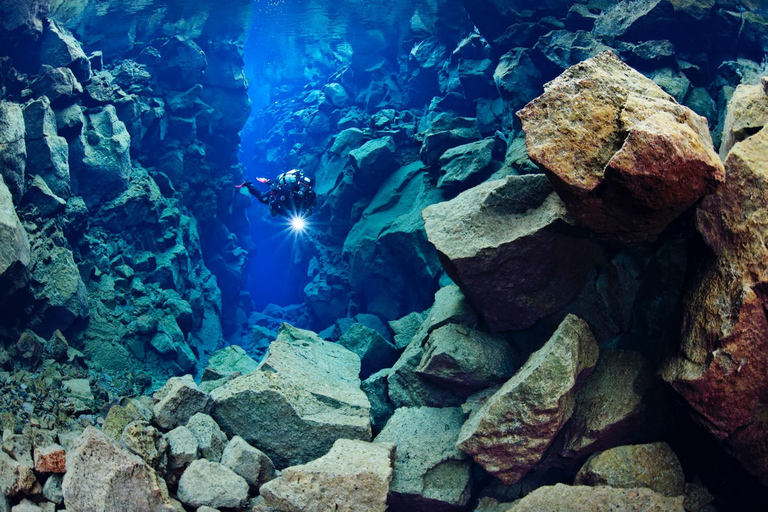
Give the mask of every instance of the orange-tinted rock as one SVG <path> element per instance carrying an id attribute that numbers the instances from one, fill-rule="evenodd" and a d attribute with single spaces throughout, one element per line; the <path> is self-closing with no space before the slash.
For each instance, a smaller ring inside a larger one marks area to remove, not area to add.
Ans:
<path id="1" fill-rule="evenodd" d="M 582 224 L 594 231 L 604 240 L 631 245 L 653 240 L 678 216 L 703 196 L 712 192 L 725 179 L 722 164 L 713 149 L 706 120 L 678 103 L 654 83 L 622 62 L 612 53 L 606 52 L 571 67 L 545 87 L 545 93 L 518 112 L 526 134 L 529 157 L 542 167 L 571 214 Z"/>
<path id="2" fill-rule="evenodd" d="M 768 294 L 768 251 L 764 239 L 768 230 L 768 145 L 768 128 L 733 146 L 725 164 L 729 181 L 717 193 L 705 199 L 697 211 L 697 227 L 716 256 L 702 266 L 695 284 L 686 299 L 682 341 L 679 356 L 667 362 L 662 375 L 687 401 L 693 409 L 695 418 L 714 435 L 725 442 L 748 469 L 768 485 L 768 382 L 765 377 L 768 373 Z"/>
<path id="3" fill-rule="evenodd" d="M 39 448 L 35 448 L 35 471 L 43 473 L 66 473 L 66 455 L 63 447 L 56 444 L 52 444 Z"/>

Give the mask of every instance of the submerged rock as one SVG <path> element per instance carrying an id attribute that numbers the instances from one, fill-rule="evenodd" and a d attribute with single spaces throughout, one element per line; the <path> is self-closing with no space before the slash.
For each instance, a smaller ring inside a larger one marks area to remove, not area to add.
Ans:
<path id="1" fill-rule="evenodd" d="M 428 207 L 422 211 L 428 239 L 436 248 L 444 267 L 491 331 L 528 328 L 540 319 L 568 304 L 577 294 L 586 280 L 588 272 L 601 259 L 599 247 L 588 240 L 585 232 L 573 225 L 573 221 L 543 175 L 526 175 L 484 183 L 464 192 L 453 200 Z"/>
<path id="2" fill-rule="evenodd" d="M 647 488 L 666 496 L 680 496 L 684 494 L 685 477 L 679 460 L 667 443 L 660 442 L 651 444 L 623 446 L 604 451 L 592 457 L 581 469 L 576 476 L 574 483 L 578 485 L 606 485 L 617 488 Z"/>
<path id="3" fill-rule="evenodd" d="M 27 152 L 25 141 L 25 122 L 21 105 L 0 100 L 0 174 L 14 199 L 18 200 L 23 195 Z"/>
<path id="4" fill-rule="evenodd" d="M 603 239 L 628 245 L 655 240 L 668 224 L 703 196 L 712 192 L 725 178 L 722 165 L 714 151 L 706 120 L 675 101 L 654 83 L 623 63 L 612 53 L 606 52 L 572 67 L 546 86 L 545 93 L 518 112 L 527 136 L 528 154 L 544 169 L 569 211 L 580 223 L 594 231 Z"/>
<path id="5" fill-rule="evenodd" d="M 262 485 L 276 477 L 275 468 L 270 459 L 264 453 L 248 444 L 241 436 L 234 436 L 226 446 L 221 458 L 221 464 L 231 469 L 237 474 L 244 478 L 249 485 L 252 491 L 258 491 Z"/>
<path id="6" fill-rule="evenodd" d="M 359 323 L 355 323 L 342 335 L 338 343 L 358 355 L 361 360 L 361 369 L 360 378 L 364 380 L 377 371 L 382 369 L 391 367 L 398 357 L 397 349 L 374 330 Z"/>
<path id="7" fill-rule="evenodd" d="M 761 85 L 753 85 L 741 84 L 735 90 L 728 104 L 728 108 L 723 127 L 722 140 L 719 153 L 720 158 L 725 160 L 734 145 L 754 134 L 768 124 L 768 94 Z"/>
<path id="8" fill-rule="evenodd" d="M 180 479 L 177 493 L 180 501 L 185 504 L 196 508 L 207 506 L 215 508 L 241 508 L 247 503 L 249 488 L 246 480 L 224 465 L 206 460 L 196 460 L 185 470 Z"/>
<path id="9" fill-rule="evenodd" d="M 471 488 L 471 462 L 465 454 L 456 449 L 454 445 L 465 416 L 460 408 L 405 407 L 397 409 L 383 430 L 375 439 L 375 443 L 391 443 L 396 445 L 394 475 L 390 488 L 390 505 L 399 510 L 451 511 L 464 506 L 469 502 Z"/>
<path id="10" fill-rule="evenodd" d="M 620 510 L 624 510 L 636 512 L 684 512 L 683 497 L 667 497 L 651 490 L 642 488 L 630 489 L 616 489 L 606 486 L 591 487 L 585 486 L 569 486 L 562 484 L 541 487 L 516 502 L 507 512 L 540 512 L 544 510 L 567 510 L 571 512 L 610 512 Z"/>
<path id="11" fill-rule="evenodd" d="M 284 469 L 279 477 L 261 487 L 261 492 L 266 504 L 278 510 L 312 512 L 323 512 L 331 510 L 342 512 L 384 512 L 387 508 L 387 497 L 393 473 L 394 445 L 382 443 L 369 443 L 358 440 L 338 439 L 327 454 L 304 465 L 292 466 Z"/>
<path id="12" fill-rule="evenodd" d="M 2 290 L 0 294 L 0 299 L 5 300 L 15 292 L 25 287 L 29 279 L 29 267 L 31 258 L 29 241 L 25 230 L 22 225 L 14 208 L 11 193 L 1 177 L 0 180 L 0 282 Z"/>
<path id="13" fill-rule="evenodd" d="M 573 413 L 576 393 L 585 375 L 589 373 L 597 362 L 598 348 L 593 336 L 585 322 L 570 314 L 545 345 L 531 356 L 521 369 L 472 414 L 462 428 L 455 446 L 473 457 L 476 462 L 507 485 L 515 484 L 533 468 Z"/>
<path id="14" fill-rule="evenodd" d="M 714 259 L 704 262 L 693 285 L 686 298 L 680 353 L 666 363 L 662 376 L 691 406 L 694 417 L 718 439 L 724 441 L 735 453 L 744 466 L 768 484 L 768 459 L 762 454 L 765 443 L 765 423 L 761 413 L 767 405 L 768 385 L 764 378 L 768 368 L 768 321 L 765 314 L 766 300 L 763 284 L 768 280 L 768 251 L 763 241 L 763 235 L 768 229 L 768 166 L 764 157 L 768 149 L 768 128 L 763 128 L 760 132 L 735 145 L 725 162 L 728 180 L 716 193 L 704 199 L 697 212 L 696 225 L 705 242 L 714 253 Z"/>
<path id="15" fill-rule="evenodd" d="M 152 469 L 137 456 L 130 453 L 98 430 L 88 426 L 84 432 L 67 451 L 67 469 L 62 486 L 63 494 L 68 509 L 75 511 L 114 512 L 137 509 L 156 512 L 172 512 L 176 509 L 172 507 L 164 484 Z"/>
<path id="16" fill-rule="evenodd" d="M 237 378 L 212 391 L 211 395 L 214 399 L 213 417 L 230 436 L 238 435 L 267 454 L 278 468 L 305 463 L 326 453 L 338 438 L 369 440 L 371 435 L 370 415 L 370 403 L 360 388 L 360 361 L 358 356 L 341 346 L 323 341 L 313 333 L 300 330 L 284 324 L 257 371 Z"/>
<path id="17" fill-rule="evenodd" d="M 186 375 L 182 377 L 174 377 L 168 380 L 164 386 L 153 395 L 155 403 L 153 409 L 155 420 L 160 427 L 167 430 L 173 429 L 180 425 L 184 424 L 194 415 L 199 412 L 208 413 L 212 405 L 212 399 L 209 395 L 199 390 L 191 375 Z"/>

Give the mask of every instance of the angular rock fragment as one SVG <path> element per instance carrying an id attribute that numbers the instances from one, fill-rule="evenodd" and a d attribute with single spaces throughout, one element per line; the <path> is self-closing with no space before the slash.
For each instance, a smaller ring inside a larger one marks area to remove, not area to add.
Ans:
<path id="1" fill-rule="evenodd" d="M 157 429 L 145 421 L 135 421 L 130 423 L 124 428 L 120 437 L 120 441 L 132 452 L 142 458 L 146 463 L 155 468 L 159 467 L 164 460 L 167 450 L 167 441 Z"/>
<path id="2" fill-rule="evenodd" d="M 27 152 L 25 141 L 25 123 L 22 109 L 20 105 L 0 100 L 0 174 L 14 199 L 18 200 L 23 195 Z"/>
<path id="3" fill-rule="evenodd" d="M 403 407 L 398 409 L 374 441 L 378 443 L 390 443 L 396 445 L 394 475 L 390 488 L 390 504 L 399 510 L 451 511 L 466 506 L 470 498 L 471 486 L 471 462 L 465 454 L 456 449 L 454 445 L 465 416 L 460 408 Z"/>
<path id="4" fill-rule="evenodd" d="M 764 482 L 768 484 L 768 459 L 765 455 L 767 426 L 762 413 L 768 405 L 768 385 L 764 378 L 768 368 L 768 322 L 765 311 L 768 301 L 765 294 L 765 284 L 768 280 L 768 251 L 763 241 L 768 225 L 768 168 L 765 157 L 768 151 L 768 128 L 763 128 L 760 132 L 735 145 L 725 162 L 728 180 L 715 194 L 704 199 L 697 212 L 696 226 L 715 257 L 701 266 L 697 279 L 685 298 L 682 337 L 679 354 L 668 361 L 661 375 L 691 406 L 694 418 L 732 450 L 745 467 Z"/>
<path id="5" fill-rule="evenodd" d="M 195 460 L 197 460 L 199 451 L 199 444 L 195 435 L 192 431 L 185 426 L 179 426 L 164 434 L 168 447 L 168 465 L 169 469 L 180 469 L 185 468 Z"/>
<path id="6" fill-rule="evenodd" d="M 50 444 L 48 445 L 34 448 L 35 471 L 42 473 L 66 473 L 66 455 L 63 447 L 57 444 Z"/>
<path id="7" fill-rule="evenodd" d="M 562 427 L 571 416 L 575 406 L 575 397 L 582 380 L 597 363 L 598 347 L 586 322 L 569 314 L 545 345 L 531 356 L 521 369 L 470 416 L 462 428 L 455 446 L 473 457 L 475 461 L 507 485 L 514 484 L 527 474 L 540 459 Z"/>
<path id="8" fill-rule="evenodd" d="M 389 399 L 387 378 L 391 370 L 388 367 L 373 374 L 361 383 L 361 388 L 366 394 L 371 404 L 371 423 L 374 434 L 379 432 L 384 426 L 394 412 L 394 408 Z"/>
<path id="9" fill-rule="evenodd" d="M 421 161 L 427 166 L 431 166 L 437 163 L 441 155 L 451 148 L 476 141 L 481 139 L 476 119 L 456 117 L 448 113 L 442 113 L 436 117 L 424 135 L 424 140 L 420 152 Z"/>
<path id="10" fill-rule="evenodd" d="M 484 183 L 464 192 L 452 200 L 427 207 L 422 212 L 429 241 L 437 248 L 443 266 L 491 331 L 527 328 L 541 318 L 556 311 L 571 301 L 583 286 L 589 270 L 601 260 L 599 247 L 587 239 L 587 234 L 576 226 L 545 177 L 541 175 L 526 175 Z"/>
<path id="11" fill-rule="evenodd" d="M 155 403 L 153 409 L 155 420 L 161 428 L 169 430 L 186 423 L 194 415 L 199 412 L 209 413 L 213 403 L 211 396 L 199 390 L 191 375 L 186 375 L 182 377 L 173 377 L 167 381 L 165 385 L 153 395 Z"/>
<path id="12" fill-rule="evenodd" d="M 257 371 L 237 378 L 212 391 L 211 395 L 214 399 L 213 417 L 230 436 L 238 435 L 267 454 L 278 468 L 305 463 L 326 453 L 338 438 L 370 440 L 370 402 L 361 390 L 359 377 L 360 363 L 358 356 L 337 344 L 325 342 L 309 331 L 303 331 L 284 324 Z"/>
<path id="13" fill-rule="evenodd" d="M 768 124 L 768 96 L 761 85 L 753 85 L 741 84 L 735 90 L 728 104 L 727 112 L 723 126 L 722 141 L 720 146 L 719 155 L 721 159 L 725 160 L 733 146 L 737 143 L 754 134 Z"/>
<path id="14" fill-rule="evenodd" d="M 570 68 L 559 77 L 546 85 L 545 93 L 518 112 L 526 135 L 529 156 L 542 167 L 571 214 L 583 225 L 594 231 L 603 239 L 628 245 L 654 240 L 673 220 L 702 197 L 714 191 L 725 178 L 722 164 L 714 151 L 706 120 L 675 101 L 654 83 L 623 63 L 613 53 L 605 52 Z"/>
<path id="15" fill-rule="evenodd" d="M 357 354 L 361 360 L 361 368 L 360 379 L 367 379 L 371 374 L 382 369 L 391 367 L 398 357 L 397 349 L 374 330 L 359 323 L 354 323 L 341 337 L 338 343 L 348 349 Z"/>
<path id="16" fill-rule="evenodd" d="M 231 469 L 237 474 L 244 478 L 252 490 L 257 492 L 262 485 L 276 477 L 276 472 L 271 460 L 264 453 L 248 444 L 241 436 L 234 436 L 226 446 L 221 458 L 221 464 Z"/>
<path id="17" fill-rule="evenodd" d="M 23 464 L 13 459 L 3 451 L 0 454 L 0 491 L 5 496 L 14 496 L 20 493 L 29 493 L 37 483 L 32 466 Z"/>
<path id="18" fill-rule="evenodd" d="M 305 465 L 293 466 L 284 469 L 279 477 L 267 483 L 260 488 L 266 504 L 278 510 L 316 512 L 322 512 L 332 510 L 340 512 L 384 512 L 387 508 L 387 497 L 393 473 L 394 445 L 382 443 L 370 443 L 358 440 L 338 439 L 327 454 Z"/>
<path id="19" fill-rule="evenodd" d="M 616 489 L 606 486 L 591 487 L 583 486 L 568 486 L 561 483 L 554 486 L 545 486 L 537 489 L 514 504 L 507 512 L 540 512 L 546 510 L 567 510 L 571 512 L 611 512 L 615 511 L 652 512 L 662 511 L 667 512 L 685 512 L 682 496 L 674 497 L 667 497 L 648 489 Z"/>
<path id="20" fill-rule="evenodd" d="M 685 478 L 680 461 L 667 443 L 660 442 L 650 444 L 621 446 L 601 452 L 590 458 L 577 474 L 574 481 L 574 485 L 606 485 L 616 488 L 648 488 L 665 496 L 680 496 L 684 494 Z"/>
<path id="21" fill-rule="evenodd" d="M 185 504 L 195 508 L 206 506 L 217 508 L 237 508 L 244 507 L 248 498 L 249 487 L 244 479 L 222 464 L 205 460 L 195 460 L 183 473 L 180 480 L 177 494 L 180 501 Z"/>
<path id="22" fill-rule="evenodd" d="M 91 65 L 79 43 L 67 29 L 60 25 L 57 21 L 48 19 L 45 26 L 41 43 L 41 63 L 56 67 L 67 67 L 71 69 L 79 81 L 85 83 L 91 79 Z"/>
<path id="23" fill-rule="evenodd" d="M 155 472 L 138 457 L 130 453 L 98 430 L 88 426 L 67 452 L 67 468 L 62 487 L 63 495 L 68 509 L 101 512 L 122 512 L 135 509 L 157 512 L 174 512 L 164 484 L 158 477 Z"/>
<path id="24" fill-rule="evenodd" d="M 186 426 L 196 437 L 201 456 L 213 462 L 219 462 L 227 442 L 227 437 L 212 417 L 202 413 L 197 413 L 191 417 Z"/>
<path id="25" fill-rule="evenodd" d="M 449 149 L 443 153 L 438 162 L 441 169 L 441 175 L 437 184 L 438 188 L 452 188 L 461 187 L 466 188 L 483 181 L 490 175 L 492 170 L 490 166 L 495 142 L 495 138 L 487 138 L 480 141 L 469 143 Z"/>
<path id="26" fill-rule="evenodd" d="M 26 286 L 29 279 L 30 247 L 27 235 L 16 213 L 10 191 L 0 177 L 0 282 L 1 286 L 0 299 L 4 300 L 18 290 Z"/>

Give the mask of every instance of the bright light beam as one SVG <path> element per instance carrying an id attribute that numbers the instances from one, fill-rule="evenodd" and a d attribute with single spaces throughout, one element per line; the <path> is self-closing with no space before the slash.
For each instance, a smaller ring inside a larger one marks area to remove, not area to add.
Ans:
<path id="1" fill-rule="evenodd" d="M 307 227 L 306 221 L 301 215 L 296 215 L 290 218 L 290 228 L 293 233 L 298 235 L 303 233 Z"/>

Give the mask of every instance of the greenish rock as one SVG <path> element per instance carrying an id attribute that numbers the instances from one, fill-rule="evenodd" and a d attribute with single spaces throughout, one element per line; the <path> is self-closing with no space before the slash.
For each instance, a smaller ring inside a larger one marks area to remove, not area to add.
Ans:
<path id="1" fill-rule="evenodd" d="M 562 484 L 540 487 L 513 504 L 506 512 L 539 512 L 545 510 L 567 510 L 571 512 L 612 512 L 617 510 L 639 512 L 684 512 L 683 497 L 667 497 L 648 489 L 639 488 L 635 489 L 617 489 L 607 486 L 590 487 L 586 486 L 570 486 Z"/>
<path id="2" fill-rule="evenodd" d="M 471 455 L 477 463 L 507 485 L 515 484 L 537 464 L 574 411 L 577 392 L 584 377 L 590 373 L 598 359 L 598 346 L 586 322 L 569 314 L 546 344 L 532 355 L 519 371 L 477 409 L 472 414 L 462 427 L 456 443 L 457 448 Z"/>
<path id="3" fill-rule="evenodd" d="M 667 443 L 659 442 L 650 444 L 620 446 L 597 454 L 588 460 L 575 477 L 574 484 L 579 485 L 606 485 L 616 488 L 648 488 L 665 496 L 680 496 L 684 494 L 685 478 L 680 461 Z"/>
<path id="4" fill-rule="evenodd" d="M 339 340 L 338 343 L 358 355 L 361 360 L 361 365 L 360 378 L 363 380 L 367 378 L 372 374 L 384 368 L 389 368 L 398 359 L 398 354 L 397 349 L 374 330 L 359 323 L 355 323 L 346 330 Z"/>
<path id="5" fill-rule="evenodd" d="M 24 363 L 32 367 L 36 367 L 40 361 L 44 350 L 44 340 L 39 336 L 30 330 L 25 330 L 21 335 L 16 343 L 16 348 L 18 352 L 18 356 L 22 361 Z"/>
<path id="6" fill-rule="evenodd" d="M 394 412 L 394 408 L 388 397 L 388 388 L 387 379 L 391 370 L 389 368 L 385 368 L 371 375 L 361 383 L 361 389 L 367 396 L 371 405 L 371 423 L 374 434 L 380 432 Z"/>
<path id="7" fill-rule="evenodd" d="M 345 107 L 349 102 L 349 95 L 342 85 L 334 82 L 329 84 L 324 87 L 323 91 L 328 101 L 335 107 Z"/>
<path id="8" fill-rule="evenodd" d="M 666 92 L 674 98 L 680 103 L 683 103 L 691 87 L 691 82 L 683 73 L 667 67 L 655 70 L 650 73 L 649 77 Z"/>
<path id="9" fill-rule="evenodd" d="M 452 200 L 427 207 L 422 213 L 428 238 L 437 250 L 446 272 L 461 288 L 469 302 L 491 332 L 526 328 L 569 303 L 580 291 L 591 269 L 601 259 L 600 248 L 588 239 L 585 231 L 577 227 L 544 175 L 525 175 L 484 183 L 464 192 Z"/>
<path id="10" fill-rule="evenodd" d="M 343 158 L 348 156 L 352 150 L 354 150 L 360 147 L 362 143 L 364 135 L 363 131 L 357 128 L 348 128 L 341 131 L 336 137 L 330 149 L 330 152 Z"/>
<path id="11" fill-rule="evenodd" d="M 209 461 L 216 462 L 220 460 L 227 442 L 227 437 L 213 418 L 205 413 L 199 412 L 193 415 L 185 425 L 196 437 L 201 456 Z"/>
<path id="12" fill-rule="evenodd" d="M 72 70 L 75 76 L 79 81 L 84 83 L 89 81 L 91 77 L 91 65 L 80 44 L 69 31 L 58 22 L 52 19 L 46 19 L 41 44 L 41 63 L 57 67 L 67 67 Z"/>
<path id="13" fill-rule="evenodd" d="M 525 142 L 525 136 L 521 135 L 513 139 L 508 143 L 504 161 L 501 169 L 488 180 L 502 179 L 510 175 L 541 174 L 540 168 L 529 158 Z"/>
<path id="14" fill-rule="evenodd" d="M 118 118 L 114 106 L 108 104 L 106 107 L 86 111 L 86 124 L 81 134 L 70 145 L 70 164 L 73 194 L 82 195 L 88 205 L 115 198 L 128 189 L 131 174 L 130 143 L 130 136 L 123 123 Z"/>
<path id="15" fill-rule="evenodd" d="M 197 438 L 193 432 L 185 426 L 179 426 L 164 434 L 168 447 L 168 465 L 169 469 L 181 469 L 185 468 L 194 461 L 198 459 L 199 450 L 199 446 Z"/>
<path id="16" fill-rule="evenodd" d="M 242 347 L 235 345 L 230 346 L 215 352 L 211 355 L 208 361 L 208 367 L 214 370 L 219 374 L 223 376 L 229 375 L 235 373 L 245 375 L 257 370 L 258 366 L 258 362 L 251 358 Z"/>
<path id="17" fill-rule="evenodd" d="M 415 372 L 448 388 L 460 395 L 467 396 L 474 392 L 502 383 L 511 377 L 518 366 L 516 353 L 509 342 L 502 337 L 488 334 L 476 329 L 454 324 L 448 324 L 432 331 L 426 343 L 426 349 L 421 361 Z"/>
<path id="18" fill-rule="evenodd" d="M 106 435 L 115 440 L 119 440 L 125 427 L 129 424 L 135 421 L 145 421 L 149 419 L 145 417 L 133 406 L 130 403 L 124 406 L 122 405 L 113 405 L 109 410 L 102 426 L 102 430 Z"/>
<path id="19" fill-rule="evenodd" d="M 426 239 L 423 222 L 420 213 L 424 206 L 441 200 L 441 194 L 428 183 L 422 166 L 418 161 L 401 168 L 386 180 L 368 206 L 360 219 L 350 231 L 345 240 L 342 253 L 349 265 L 350 285 L 366 304 L 367 311 L 389 319 L 397 318 L 411 311 L 425 309 L 431 299 L 435 289 L 440 266 L 436 253 Z M 384 275 L 381 271 L 382 267 L 390 270 Z"/>
<path id="20" fill-rule="evenodd" d="M 390 327 L 394 334 L 393 343 L 398 350 L 404 349 L 410 342 L 418 331 L 421 325 L 429 312 L 417 313 L 419 312 L 412 312 L 407 315 L 399 319 L 388 322 Z"/>
<path id="21" fill-rule="evenodd" d="M 129 180 L 127 189 L 111 201 L 101 205 L 99 215 L 94 221 L 94 225 L 102 225 L 114 232 L 119 232 L 139 225 L 156 223 L 159 217 L 159 213 L 163 205 L 160 191 L 156 183 L 149 175 L 145 169 L 138 167 L 128 169 L 127 179 Z"/>
<path id="22" fill-rule="evenodd" d="M 36 175 L 25 192 L 23 202 L 28 205 L 32 205 L 42 217 L 48 217 L 63 212 L 66 206 L 66 201 L 54 193 L 40 175 Z"/>
<path id="23" fill-rule="evenodd" d="M 718 118 L 718 111 L 716 102 L 709 93 L 706 88 L 700 87 L 693 87 L 689 92 L 685 99 L 684 104 L 698 114 L 707 119 L 711 132 L 716 129 Z"/>
<path id="24" fill-rule="evenodd" d="M 465 418 L 461 408 L 406 407 L 397 409 L 382 431 L 375 439 L 374 443 L 393 443 L 396 447 L 393 479 L 390 485 L 390 506 L 405 510 L 450 510 L 467 506 L 471 492 L 471 461 L 466 455 L 455 448 L 454 444 Z"/>
<path id="25" fill-rule="evenodd" d="M 489 176 L 490 167 L 495 140 L 494 138 L 487 138 L 480 141 L 469 143 L 449 149 L 443 153 L 438 162 L 441 174 L 437 184 L 438 188 L 454 188 L 459 187 L 468 188 L 473 184 L 479 183 Z"/>
<path id="26" fill-rule="evenodd" d="M 358 148 L 349 152 L 350 161 L 353 166 L 355 183 L 362 190 L 375 190 L 393 170 L 396 164 L 396 146 L 392 137 L 387 136 L 381 138 L 370 140 Z"/>
<path id="27" fill-rule="evenodd" d="M 472 327 L 477 324 L 479 318 L 458 286 L 451 284 L 441 288 L 435 293 L 433 305 L 427 313 L 425 318 L 414 336 L 414 340 L 423 346 L 431 333 L 435 330 L 447 324 L 455 324 L 467 327 Z"/>
<path id="28" fill-rule="evenodd" d="M 77 319 L 83 319 L 89 316 L 89 308 L 86 288 L 80 276 L 79 268 L 75 262 L 73 253 L 65 247 L 50 246 L 50 239 L 41 244 L 36 244 L 33 250 L 33 261 L 31 267 L 31 289 L 35 300 L 34 319 L 31 324 L 45 337 L 49 337 L 55 329 L 64 330 L 71 326 Z"/>
<path id="29" fill-rule="evenodd" d="M 186 375 L 182 377 L 173 377 L 167 381 L 165 385 L 153 395 L 154 402 L 153 411 L 156 423 L 162 428 L 169 430 L 188 422 L 192 416 L 200 412 L 208 413 L 212 406 L 212 398 L 206 393 L 199 390 L 191 375 Z"/>
<path id="30" fill-rule="evenodd" d="M 22 109 L 20 105 L 0 100 L 0 174 L 14 199 L 18 200 L 23 195 L 27 152 L 25 141 L 25 123 Z"/>
<path id="31" fill-rule="evenodd" d="M 540 72 L 531 59 L 529 49 L 521 48 L 516 48 L 502 56 L 494 72 L 493 78 L 500 95 L 509 101 L 513 110 L 521 107 L 534 98 L 540 93 L 540 85 L 544 80 Z"/>
<path id="32" fill-rule="evenodd" d="M 554 30 L 541 37 L 532 50 L 543 55 L 550 68 L 559 72 L 577 63 L 595 56 L 605 51 L 612 50 L 591 32 L 581 31 Z M 544 85 L 539 82 L 537 86 Z"/>
<path id="33" fill-rule="evenodd" d="M 430 124 L 423 134 L 423 142 L 420 151 L 420 157 L 423 163 L 427 166 L 435 165 L 443 153 L 451 148 L 476 141 L 481 138 L 477 124 L 477 120 L 473 118 L 456 117 L 448 113 L 440 113 Z"/>
<path id="34" fill-rule="evenodd" d="M 31 253 L 26 231 L 22 225 L 14 208 L 11 193 L 0 176 L 0 285 L 0 299 L 5 300 L 17 291 L 25 287 L 29 280 L 29 268 L 31 260 Z"/>
<path id="35" fill-rule="evenodd" d="M 140 457 L 150 466 L 157 468 L 166 460 L 167 445 L 167 441 L 159 431 L 147 421 L 138 420 L 130 423 L 124 428 L 120 437 L 120 442 L 132 452 Z"/>
<path id="36" fill-rule="evenodd" d="M 360 388 L 359 372 L 360 364 L 359 357 L 340 345 L 323 341 L 316 334 L 283 324 L 275 341 L 271 345 L 258 370 L 234 379 L 211 392 L 215 404 L 211 414 L 229 436 L 238 435 L 267 454 L 278 468 L 305 463 L 326 453 L 338 438 L 371 440 L 370 403 Z"/>
<path id="37" fill-rule="evenodd" d="M 36 79 L 32 82 L 31 87 L 37 96 L 47 96 L 53 105 L 60 104 L 69 102 L 75 97 L 83 92 L 83 88 L 76 78 L 73 72 L 69 68 L 63 67 L 59 67 L 55 68 L 43 63 Z"/>

